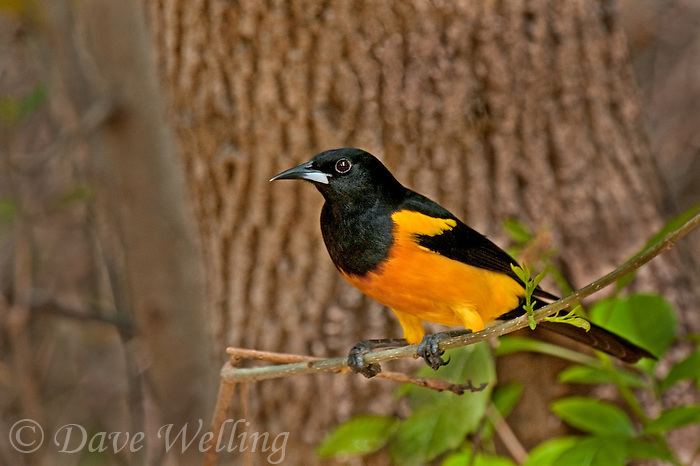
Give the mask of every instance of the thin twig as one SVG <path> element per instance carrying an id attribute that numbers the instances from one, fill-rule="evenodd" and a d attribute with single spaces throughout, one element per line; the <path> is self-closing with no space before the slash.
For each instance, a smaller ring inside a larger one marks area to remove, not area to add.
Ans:
<path id="1" fill-rule="evenodd" d="M 99 323 L 113 326 L 127 334 L 131 338 L 134 332 L 134 326 L 132 322 L 119 317 L 116 311 L 96 308 L 87 310 L 69 307 L 55 300 L 49 299 L 32 299 L 31 305 L 30 309 L 32 313 L 51 315 L 81 321 Z M 110 315 L 103 315 L 104 312 Z M 117 317 L 110 317 L 115 314 Z"/>
<path id="2" fill-rule="evenodd" d="M 214 412 L 214 418 L 212 422 L 212 431 L 215 435 L 211 439 L 205 453 L 203 461 L 203 466 L 213 466 L 216 464 L 218 455 L 216 441 L 219 437 L 225 421 L 226 421 L 232 399 L 235 392 L 236 384 L 223 381 L 219 386 L 216 404 Z"/>
<path id="3" fill-rule="evenodd" d="M 438 391 L 449 391 L 458 394 L 462 394 L 466 391 L 475 392 L 481 391 L 486 388 L 487 384 L 483 383 L 477 386 L 473 385 L 471 380 L 464 384 L 457 384 L 441 379 L 426 377 L 416 377 L 404 373 L 398 372 L 385 371 L 378 374 L 375 378 L 401 383 L 407 383 Z M 278 364 L 285 364 L 316 361 L 322 360 L 324 358 L 294 354 L 264 351 L 232 347 L 228 347 L 226 351 L 233 361 L 248 359 L 271 362 Z M 352 374 L 352 372 L 348 367 L 338 368 L 338 373 Z M 229 366 L 235 370 L 237 363 L 233 363 Z"/>
<path id="4" fill-rule="evenodd" d="M 465 466 L 474 466 L 480 448 L 484 439 L 484 430 L 487 425 L 487 419 L 484 417 L 482 417 L 474 434 L 471 440 L 471 453 L 468 462 Z"/>
<path id="5" fill-rule="evenodd" d="M 240 398 L 241 410 L 243 415 L 243 419 L 250 420 L 250 405 L 249 401 L 250 389 L 250 383 L 247 382 L 239 384 L 240 390 L 239 396 Z M 253 453 L 254 453 L 252 448 L 250 449 L 246 449 L 243 460 L 244 460 L 244 466 L 252 466 L 254 460 Z M 249 425 L 246 421 L 245 425 L 246 433 L 247 433 Z"/>
<path id="6" fill-rule="evenodd" d="M 500 439 L 502 440 L 504 445 L 518 465 L 523 464 L 527 461 L 528 453 L 511 428 L 497 409 L 491 404 L 487 409 L 486 413 Z"/>
<path id="7" fill-rule="evenodd" d="M 630 259 L 606 275 L 564 298 L 541 308 L 534 313 L 535 321 L 540 321 L 546 317 L 578 303 L 579 301 L 613 283 L 619 278 L 641 267 L 663 251 L 669 249 L 679 240 L 700 225 L 700 213 L 677 229 L 666 235 L 663 240 Z M 227 364 L 221 369 L 221 377 L 224 382 L 257 381 L 287 377 L 304 374 L 311 374 L 325 372 L 341 372 L 347 369 L 346 358 L 336 358 L 303 360 L 295 362 L 254 368 L 235 368 Z M 527 316 L 523 316 L 512 320 L 499 323 L 479 332 L 445 339 L 440 344 L 440 349 L 448 349 L 462 347 L 515 331 L 528 326 Z M 417 344 L 398 348 L 368 352 L 364 358 L 367 363 L 374 363 L 405 358 L 416 357 Z"/>
<path id="8" fill-rule="evenodd" d="M 248 359 L 284 364 L 318 360 L 323 358 L 304 355 L 257 350 L 233 347 L 227 347 L 226 352 L 232 360 Z"/>
<path id="9" fill-rule="evenodd" d="M 30 313 L 29 309 L 32 284 L 32 271 L 33 253 L 28 228 L 22 221 L 18 221 L 15 226 L 14 253 L 13 300 L 7 312 L 7 321 L 8 341 L 11 351 L 14 375 L 18 395 L 22 411 L 25 416 L 39 421 L 43 418 L 39 390 L 35 379 L 32 346 L 29 335 Z"/>

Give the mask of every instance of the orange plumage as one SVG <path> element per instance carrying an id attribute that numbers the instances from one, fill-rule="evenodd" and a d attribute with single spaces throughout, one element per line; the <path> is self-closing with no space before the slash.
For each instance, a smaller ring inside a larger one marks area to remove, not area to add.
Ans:
<path id="1" fill-rule="evenodd" d="M 415 241 L 416 235 L 437 235 L 456 226 L 455 220 L 436 218 L 412 211 L 399 211 L 392 214 L 394 242 L 385 261 L 377 269 L 362 276 L 343 274 L 346 279 L 364 293 L 392 309 L 397 316 L 403 329 L 405 338 L 412 343 L 418 343 L 424 335 L 423 322 L 427 321 L 450 326 L 461 326 L 474 331 L 482 330 L 484 326 L 506 312 L 518 307 L 519 299 L 524 293 L 523 287 L 507 275 L 472 266 L 447 258 L 420 245 Z"/>

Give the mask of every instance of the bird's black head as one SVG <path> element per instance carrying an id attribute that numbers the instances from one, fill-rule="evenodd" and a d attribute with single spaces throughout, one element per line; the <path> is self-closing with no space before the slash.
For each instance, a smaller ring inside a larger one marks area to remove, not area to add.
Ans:
<path id="1" fill-rule="evenodd" d="M 342 203 L 361 204 L 372 203 L 378 200 L 389 202 L 399 198 L 404 194 L 405 189 L 376 157 L 369 153 L 360 149 L 352 148 L 342 148 L 320 152 L 309 161 L 277 174 L 271 181 L 283 179 L 300 179 L 312 182 L 322 194 L 326 200 L 332 203 Z"/>

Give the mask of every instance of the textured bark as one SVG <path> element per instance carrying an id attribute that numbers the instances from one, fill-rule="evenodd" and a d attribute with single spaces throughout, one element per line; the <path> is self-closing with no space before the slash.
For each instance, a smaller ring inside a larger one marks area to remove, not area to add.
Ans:
<path id="1" fill-rule="evenodd" d="M 231 344 L 254 348 L 323 355 L 341 355 L 359 338 L 398 336 L 399 330 L 388 314 L 340 281 L 322 245 L 318 224 L 321 197 L 310 186 L 294 183 L 271 186 L 266 182 L 271 175 L 326 148 L 348 145 L 362 147 L 380 156 L 403 183 L 440 201 L 474 227 L 501 240 L 500 223 L 509 216 L 550 231 L 567 276 L 579 286 L 635 251 L 661 223 L 659 181 L 639 125 L 634 82 L 631 78 L 625 44 L 611 2 L 565 1 L 468 1 L 459 2 L 395 1 L 283 1 L 162 0 L 147 3 L 162 79 L 170 92 L 172 116 L 183 152 L 207 257 L 210 307 L 218 345 Z M 311 463 L 308 447 L 327 427 L 355 412 L 395 410 L 386 391 L 377 382 L 326 376 L 259 384 L 251 389 L 251 430 L 290 431 L 289 462 Z M 664 291 L 682 306 L 692 302 L 693 293 L 675 252 L 655 261 L 640 278 L 642 283 Z M 531 427 L 548 412 L 542 403 L 527 403 L 531 444 L 542 436 Z"/>

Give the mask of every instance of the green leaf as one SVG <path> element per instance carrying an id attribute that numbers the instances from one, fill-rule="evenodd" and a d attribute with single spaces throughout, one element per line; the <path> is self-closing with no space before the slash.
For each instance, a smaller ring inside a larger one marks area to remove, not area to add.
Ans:
<path id="1" fill-rule="evenodd" d="M 488 346 L 484 341 L 477 344 L 446 351 L 445 357 L 450 359 L 449 363 L 435 371 L 423 364 L 417 372 L 418 375 L 424 377 L 435 377 L 444 379 L 456 384 L 463 384 L 470 380 L 475 387 L 484 384 L 492 385 L 495 378 L 495 371 L 493 367 L 493 357 Z M 420 387 L 410 384 L 406 384 L 396 391 L 399 397 L 408 396 L 410 404 L 413 408 L 418 408 L 426 404 L 436 402 L 449 394 Z"/>
<path id="2" fill-rule="evenodd" d="M 534 279 L 532 281 L 532 285 L 533 289 L 536 288 L 543 279 L 546 276 L 547 272 L 543 270 L 543 271 L 536 275 Z"/>
<path id="3" fill-rule="evenodd" d="M 499 339 L 496 351 L 497 356 L 502 356 L 522 351 L 535 352 L 542 352 L 540 350 L 541 344 L 550 345 L 540 341 L 525 337 L 506 336 Z"/>
<path id="4" fill-rule="evenodd" d="M 419 372 L 421 376 L 439 377 L 454 383 L 464 383 L 471 380 L 476 386 L 482 383 L 491 383 L 495 377 L 495 373 L 493 363 L 493 357 L 487 342 L 480 342 L 480 343 L 461 348 L 446 351 L 445 357 L 449 358 L 449 364 L 442 366 L 436 371 L 433 370 L 425 365 L 422 366 Z M 421 390 L 427 390 L 427 389 L 416 387 Z"/>
<path id="5" fill-rule="evenodd" d="M 484 415 L 495 376 L 494 363 L 488 346 L 485 342 L 450 352 L 451 362 L 437 371 L 438 376 L 456 383 L 464 383 L 469 379 L 476 385 L 485 382 L 489 383 L 488 388 L 480 392 L 467 392 L 462 395 L 446 392 L 439 393 L 425 388 L 413 386 L 405 389 L 415 410 L 406 420 L 400 423 L 390 445 L 390 451 L 395 463 L 405 465 L 421 464 L 461 445 L 468 433 L 474 432 Z M 429 373 L 436 374 L 431 369 Z"/>
<path id="6" fill-rule="evenodd" d="M 533 330 L 535 329 L 537 325 L 537 321 L 535 320 L 534 316 L 530 311 L 528 314 L 528 324 L 530 329 Z"/>
<path id="7" fill-rule="evenodd" d="M 530 275 L 529 271 L 526 266 L 521 267 L 510 263 L 511 269 L 522 282 L 527 283 L 530 279 Z"/>
<path id="8" fill-rule="evenodd" d="M 528 242 L 532 239 L 534 235 L 528 228 L 525 224 L 514 218 L 508 218 L 503 223 L 503 227 L 506 233 L 510 238 L 513 241 L 522 245 Z"/>
<path id="9" fill-rule="evenodd" d="M 616 406 L 596 399 L 581 397 L 569 397 L 552 402 L 551 409 L 556 415 L 572 426 L 589 433 L 604 435 L 615 435 L 632 436 L 635 432 L 632 423 L 626 414 Z"/>
<path id="10" fill-rule="evenodd" d="M 566 348 L 550 343 L 525 337 L 518 337 L 507 336 L 499 338 L 499 344 L 496 348 L 495 352 L 497 356 L 501 356 L 517 352 L 524 351 L 539 353 L 561 358 L 568 361 L 584 364 L 590 364 L 592 360 L 591 357 L 578 351 Z"/>
<path id="11" fill-rule="evenodd" d="M 579 441 L 577 437 L 558 437 L 539 444 L 530 452 L 527 460 L 523 466 L 555 466 L 557 465 L 556 461 L 564 451 L 569 449 Z"/>
<path id="12" fill-rule="evenodd" d="M 610 384 L 621 383 L 628 387 L 637 388 L 646 386 L 642 378 L 631 372 L 615 368 L 603 368 L 580 365 L 575 365 L 567 368 L 560 372 L 558 376 L 558 380 L 563 383 L 598 384 Z"/>
<path id="13" fill-rule="evenodd" d="M 603 300 L 595 304 L 590 311 L 591 321 L 607 329 L 648 350 L 657 357 L 662 356 L 667 350 L 675 339 L 677 325 L 672 306 L 661 296 L 650 294 L 635 294 L 625 298 L 615 298 Z"/>
<path id="14" fill-rule="evenodd" d="M 534 312 L 537 301 L 532 299 L 532 295 L 538 284 L 544 277 L 546 274 L 544 271 L 539 274 L 533 279 L 531 279 L 531 273 L 527 266 L 519 266 L 514 264 L 510 264 L 512 270 L 525 286 L 525 302 L 522 307 L 527 313 L 529 327 L 533 330 L 536 328 L 537 323 L 534 317 Z"/>
<path id="15" fill-rule="evenodd" d="M 590 323 L 584 318 L 577 316 L 574 310 L 573 310 L 562 316 L 557 315 L 545 317 L 545 321 L 553 322 L 562 323 L 575 326 L 583 329 L 590 332 Z"/>
<path id="16" fill-rule="evenodd" d="M 670 370 L 667 376 L 662 380 L 661 385 L 662 390 L 665 390 L 682 380 L 687 379 L 694 379 L 696 384 L 700 387 L 700 349 L 697 349 L 683 360 L 673 365 Z"/>
<path id="17" fill-rule="evenodd" d="M 614 437 L 584 437 L 562 453 L 556 460 L 556 466 L 625 466 L 627 455 L 627 444 L 623 441 Z"/>
<path id="18" fill-rule="evenodd" d="M 645 426 L 645 432 L 650 433 L 664 433 L 691 424 L 700 424 L 700 405 L 691 405 L 668 409 L 663 412 L 658 418 L 651 421 Z"/>
<path id="19" fill-rule="evenodd" d="M 507 417 L 521 399 L 524 388 L 522 384 L 515 382 L 497 387 L 494 392 L 492 397 L 492 401 L 496 408 L 503 417 Z"/>
<path id="20" fill-rule="evenodd" d="M 455 453 L 450 455 L 442 461 L 441 466 L 463 466 L 467 465 L 480 466 L 515 466 L 514 462 L 508 458 L 480 453 L 477 454 L 473 462 L 471 461 L 472 455 L 472 451 L 465 451 L 463 452 Z"/>
<path id="21" fill-rule="evenodd" d="M 486 400 L 482 392 L 462 395 L 449 394 L 451 399 L 444 399 L 439 402 L 424 406 L 415 411 L 404 421 L 400 423 L 390 447 L 391 455 L 395 463 L 403 465 L 422 464 L 449 450 L 455 449 L 462 444 L 466 435 L 475 430 L 485 410 Z"/>
<path id="22" fill-rule="evenodd" d="M 671 462 L 674 457 L 663 440 L 652 438 L 646 439 L 636 438 L 627 439 L 627 452 L 629 459 L 659 459 Z"/>
<path id="23" fill-rule="evenodd" d="M 333 456 L 357 456 L 371 453 L 383 447 L 394 431 L 397 423 L 396 418 L 383 416 L 368 415 L 354 417 L 338 426 L 326 436 L 317 449 L 318 455 L 323 458 Z"/>
<path id="24" fill-rule="evenodd" d="M 647 242 L 633 257 L 640 255 L 648 249 L 663 240 L 666 235 L 681 226 L 693 217 L 700 212 L 700 204 L 696 204 L 680 214 L 672 218 L 657 232 L 652 236 L 650 238 Z M 630 284 L 636 275 L 636 270 L 620 277 L 617 281 L 616 288 L 618 291 Z"/>

